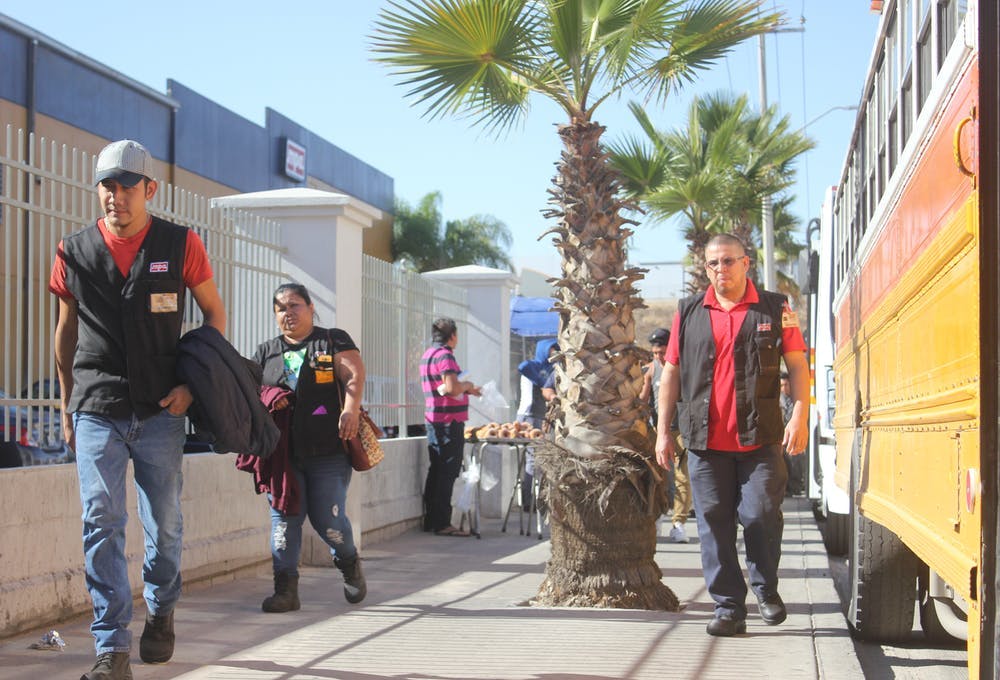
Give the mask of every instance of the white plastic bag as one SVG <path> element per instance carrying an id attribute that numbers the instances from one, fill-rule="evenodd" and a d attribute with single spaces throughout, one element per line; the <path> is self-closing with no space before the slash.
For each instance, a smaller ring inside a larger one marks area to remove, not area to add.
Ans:
<path id="1" fill-rule="evenodd" d="M 453 499 L 452 504 L 454 508 L 461 512 L 468 512 L 472 510 L 474 506 L 476 493 L 480 477 L 480 464 L 476 461 L 470 461 L 467 467 L 461 474 L 457 480 L 453 489 Z"/>
<path id="2" fill-rule="evenodd" d="M 494 380 L 491 380 L 481 387 L 480 403 L 486 407 L 500 409 L 509 409 L 509 405 L 507 401 L 498 389 Z"/>

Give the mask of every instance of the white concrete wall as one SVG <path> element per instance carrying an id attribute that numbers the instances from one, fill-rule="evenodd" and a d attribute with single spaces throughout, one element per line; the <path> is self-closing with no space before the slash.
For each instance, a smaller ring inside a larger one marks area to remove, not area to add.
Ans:
<path id="1" fill-rule="evenodd" d="M 0 539 L 0 638 L 49 624 L 91 610 L 83 569 L 81 510 L 75 465 L 57 465 L 0 470 Z M 185 521 L 182 572 L 185 584 L 207 579 L 231 578 L 245 569 L 270 569 L 269 520 L 266 497 L 254 494 L 251 475 L 235 470 L 233 454 L 193 454 L 185 457 L 183 507 Z M 349 491 L 360 509 L 351 516 L 359 546 L 388 538 L 419 525 L 422 509 L 422 488 L 426 467 L 426 443 L 424 438 L 385 440 L 386 458 L 378 468 L 354 475 Z M 134 596 L 141 595 L 142 533 L 136 510 L 134 488 L 130 480 L 126 552 Z M 330 565 L 329 552 L 306 523 L 303 562 Z"/>

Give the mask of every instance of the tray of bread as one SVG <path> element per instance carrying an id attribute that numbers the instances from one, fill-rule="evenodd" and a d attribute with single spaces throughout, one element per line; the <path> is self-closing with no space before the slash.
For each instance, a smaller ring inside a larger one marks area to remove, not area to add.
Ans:
<path id="1" fill-rule="evenodd" d="M 467 442 L 512 443 L 529 443 L 534 440 L 541 439 L 545 436 L 541 429 L 533 427 L 530 423 L 520 422 L 499 423 L 492 422 L 482 426 L 465 428 L 464 437 Z"/>

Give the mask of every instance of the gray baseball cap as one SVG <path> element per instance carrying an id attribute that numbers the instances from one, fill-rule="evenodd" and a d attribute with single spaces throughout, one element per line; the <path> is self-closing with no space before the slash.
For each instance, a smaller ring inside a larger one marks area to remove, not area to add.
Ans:
<path id="1" fill-rule="evenodd" d="M 668 329 L 660 327 L 661 328 L 655 328 L 651 333 L 648 340 L 651 345 L 658 345 L 665 346 L 669 343 L 670 333 Z"/>
<path id="2" fill-rule="evenodd" d="M 137 184 L 142 178 L 152 179 L 152 158 L 146 148 L 136 141 L 125 139 L 110 144 L 103 148 L 97 157 L 95 185 L 107 179 L 113 179 L 125 187 L 131 187 Z"/>

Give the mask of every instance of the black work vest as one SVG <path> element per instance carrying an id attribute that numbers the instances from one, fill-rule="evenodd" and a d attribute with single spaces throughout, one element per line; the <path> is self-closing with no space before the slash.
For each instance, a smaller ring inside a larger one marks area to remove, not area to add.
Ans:
<path id="1" fill-rule="evenodd" d="M 90 412 L 115 417 L 130 417 L 133 413 L 142 420 L 163 410 L 157 403 L 178 383 L 175 374 L 176 351 L 182 324 L 186 288 L 182 279 L 188 229 L 154 217 L 127 277 L 121 274 L 96 224 L 65 238 L 63 243 L 66 271 L 66 286 L 78 304 L 78 339 L 73 368 L 74 385 L 69 404 L 70 412 Z"/>
<path id="2" fill-rule="evenodd" d="M 780 389 L 780 362 L 782 351 L 782 311 L 786 300 L 785 296 L 758 289 L 759 302 L 751 304 L 734 341 L 733 356 L 734 364 L 738 438 L 741 446 L 760 446 L 782 442 L 784 427 L 779 401 Z M 704 305 L 705 292 L 683 299 L 679 304 L 680 327 L 679 341 L 681 392 L 678 408 L 680 430 L 689 449 L 700 450 L 707 448 L 709 414 L 714 375 L 715 345 L 709 310 Z"/>
<path id="3" fill-rule="evenodd" d="M 315 327 L 310 336 L 300 343 L 306 347 L 306 354 L 299 371 L 294 394 L 291 427 L 291 445 L 292 457 L 298 460 L 322 457 L 346 453 L 339 435 L 339 422 L 344 396 L 343 388 L 335 372 L 332 358 L 336 352 L 358 348 L 344 330 Z M 254 358 L 263 367 L 263 385 L 288 386 L 283 382 L 285 342 L 280 336 L 261 343 Z M 331 358 L 330 362 L 322 361 L 327 357 Z"/>

